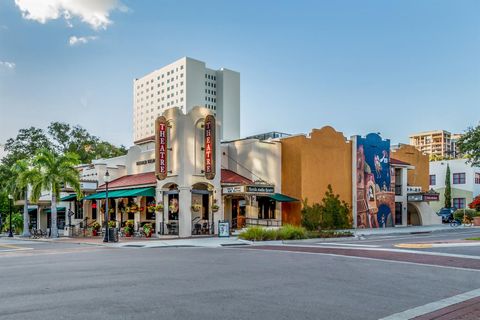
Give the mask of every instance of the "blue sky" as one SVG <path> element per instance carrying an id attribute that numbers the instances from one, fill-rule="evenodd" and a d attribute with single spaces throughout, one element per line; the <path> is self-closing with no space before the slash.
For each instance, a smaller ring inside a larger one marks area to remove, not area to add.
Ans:
<path id="1" fill-rule="evenodd" d="M 241 72 L 241 131 L 243 136 L 273 130 L 301 134 L 328 124 L 347 135 L 379 132 L 394 142 L 407 142 L 409 133 L 442 128 L 454 132 L 462 132 L 466 127 L 478 124 L 480 97 L 480 1 L 403 0 L 395 1 L 261 1 L 205 0 L 179 1 L 169 0 L 147 1 L 83 0 L 66 8 L 62 0 L 3 0 L 0 4 L 0 143 L 15 135 L 18 129 L 29 126 L 46 127 L 50 121 L 63 121 L 81 125 L 102 138 L 118 144 L 132 145 L 132 80 L 184 56 L 206 61 L 210 68 L 226 67 Z M 47 12 L 42 5 L 48 3 L 59 12 Z"/>

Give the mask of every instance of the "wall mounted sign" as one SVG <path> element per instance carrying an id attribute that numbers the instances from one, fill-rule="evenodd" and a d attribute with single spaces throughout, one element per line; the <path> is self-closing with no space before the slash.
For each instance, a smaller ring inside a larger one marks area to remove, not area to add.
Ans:
<path id="1" fill-rule="evenodd" d="M 423 200 L 426 201 L 439 201 L 439 194 L 433 194 L 427 193 L 423 195 Z"/>
<path id="2" fill-rule="evenodd" d="M 234 186 L 232 187 L 225 187 L 222 189 L 222 193 L 224 194 L 241 193 L 245 192 L 245 187 L 243 186 Z"/>
<path id="3" fill-rule="evenodd" d="M 422 187 L 418 186 L 407 186 L 407 193 L 418 193 L 422 192 Z"/>
<path id="4" fill-rule="evenodd" d="M 246 192 L 249 193 L 274 193 L 274 187 L 272 186 L 260 186 L 256 185 L 258 186 L 246 186 Z"/>
<path id="5" fill-rule="evenodd" d="M 163 116 L 161 116 L 156 119 L 155 126 L 156 130 L 155 141 L 155 175 L 158 180 L 164 180 L 167 176 L 167 132 L 168 124 L 166 118 Z"/>
<path id="6" fill-rule="evenodd" d="M 204 137 L 205 145 L 204 149 L 205 177 L 209 180 L 213 180 L 215 176 L 215 126 L 216 128 L 215 122 L 215 118 L 211 115 L 207 115 L 205 119 L 205 124 L 204 129 L 205 127 Z"/>
<path id="7" fill-rule="evenodd" d="M 422 202 L 423 200 L 423 195 L 421 194 L 409 194 L 407 197 L 407 201 L 412 202 Z"/>
<path id="8" fill-rule="evenodd" d="M 145 160 L 137 161 L 136 164 L 137 166 L 151 164 L 151 163 L 155 163 L 155 159 L 147 159 L 149 160 Z"/>

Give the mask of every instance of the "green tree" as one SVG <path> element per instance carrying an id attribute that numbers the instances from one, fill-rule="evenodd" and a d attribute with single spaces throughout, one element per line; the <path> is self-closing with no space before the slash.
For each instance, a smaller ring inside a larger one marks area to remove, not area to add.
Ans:
<path id="1" fill-rule="evenodd" d="M 81 192 L 78 172 L 75 167 L 79 163 L 78 156 L 72 153 L 67 153 L 64 155 L 59 155 L 47 149 L 41 149 L 35 156 L 33 160 L 33 167 L 31 175 L 33 178 L 31 182 L 32 188 L 32 193 L 31 197 L 33 202 L 38 202 L 42 191 L 49 191 L 51 199 L 51 237 L 58 237 L 57 216 L 57 199 L 59 198 L 62 187 L 68 185 L 80 196 Z"/>
<path id="2" fill-rule="evenodd" d="M 450 208 L 452 207 L 451 192 L 451 177 L 450 179 L 451 173 L 450 168 L 448 164 L 447 163 L 447 167 L 445 181 L 445 200 L 444 207 L 446 208 Z"/>
<path id="3" fill-rule="evenodd" d="M 342 229 L 351 228 L 352 222 L 349 205 L 345 201 L 341 200 L 339 195 L 334 193 L 331 185 L 328 185 L 325 195 L 320 204 L 315 203 L 311 206 L 308 205 L 307 200 L 304 201 L 302 211 L 302 224 L 307 230 L 330 229 Z"/>
<path id="4" fill-rule="evenodd" d="M 457 143 L 460 153 L 464 154 L 472 166 L 480 166 L 480 124 L 475 127 L 468 128 L 466 133 L 461 137 Z"/>
<path id="5" fill-rule="evenodd" d="M 48 132 L 52 140 L 52 144 L 57 153 L 64 154 L 68 152 L 76 153 L 79 157 L 80 163 L 90 163 L 93 159 L 113 157 L 124 155 L 127 149 L 123 146 L 117 147 L 108 142 L 100 140 L 99 138 L 89 133 L 83 128 L 79 126 L 71 126 L 65 123 L 57 122 L 52 122 L 48 128 Z"/>

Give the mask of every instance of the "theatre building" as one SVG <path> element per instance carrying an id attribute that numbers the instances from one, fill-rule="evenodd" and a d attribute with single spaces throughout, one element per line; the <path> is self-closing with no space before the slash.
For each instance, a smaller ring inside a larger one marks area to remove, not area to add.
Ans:
<path id="1" fill-rule="evenodd" d="M 208 108 L 197 107 L 185 114 L 176 108 L 166 110 L 156 121 L 156 136 L 137 141 L 125 156 L 108 159 L 95 160 L 92 164 L 79 167 L 82 180 L 90 178 L 99 185 L 94 192 L 90 192 L 81 200 L 82 218 L 76 213 L 72 222 L 76 227 L 77 232 L 81 232 L 83 227 L 91 227 L 95 222 L 104 223 L 106 193 L 105 174 L 109 172 L 108 195 L 109 220 L 116 221 L 117 226 L 121 228 L 129 221 L 133 221 L 135 231 L 147 223 L 152 224 L 156 235 L 176 235 L 183 237 L 216 233 L 219 221 L 228 220 L 232 228 L 241 228 L 248 225 L 280 226 L 282 222 L 281 203 L 297 200 L 281 194 L 281 145 L 279 141 L 264 141 L 257 139 L 244 139 L 220 143 L 218 132 L 221 125 Z M 75 209 L 76 195 L 68 193 L 62 200 L 71 202 L 72 211 L 80 211 Z"/>

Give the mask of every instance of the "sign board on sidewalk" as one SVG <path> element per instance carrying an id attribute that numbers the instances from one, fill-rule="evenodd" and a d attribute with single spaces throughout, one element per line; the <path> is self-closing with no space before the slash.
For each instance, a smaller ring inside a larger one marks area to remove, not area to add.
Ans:
<path id="1" fill-rule="evenodd" d="M 230 226 L 229 221 L 225 220 L 220 220 L 218 223 L 218 237 L 230 237 Z"/>

